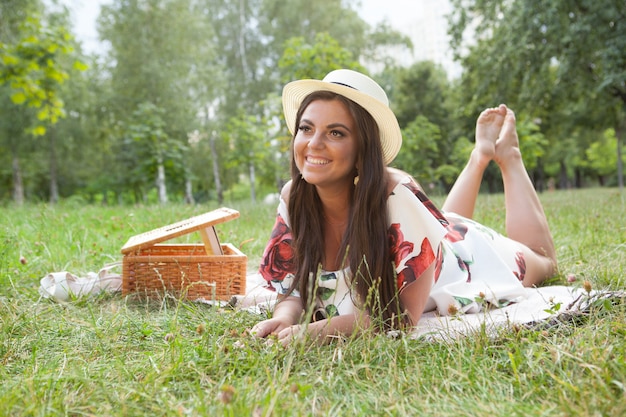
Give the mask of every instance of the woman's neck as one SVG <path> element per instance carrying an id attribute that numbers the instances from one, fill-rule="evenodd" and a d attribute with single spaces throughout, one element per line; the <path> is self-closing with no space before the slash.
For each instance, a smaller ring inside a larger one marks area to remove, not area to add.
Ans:
<path id="1" fill-rule="evenodd" d="M 345 226 L 348 221 L 350 209 L 350 190 L 337 191 L 333 192 L 321 192 L 318 188 L 318 194 L 322 203 L 324 222 L 333 226 Z"/>

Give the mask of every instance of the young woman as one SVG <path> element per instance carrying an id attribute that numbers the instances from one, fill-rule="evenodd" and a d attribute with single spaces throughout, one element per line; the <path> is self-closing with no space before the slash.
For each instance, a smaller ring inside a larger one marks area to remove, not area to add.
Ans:
<path id="1" fill-rule="evenodd" d="M 288 83 L 283 90 L 283 107 L 289 129 L 293 133 L 291 179 L 282 190 L 277 219 L 259 271 L 279 297 L 272 316 L 251 328 L 251 333 L 261 338 L 274 334 L 284 346 L 297 337 L 308 335 L 323 341 L 331 337 L 350 335 L 372 325 L 385 328 L 416 324 L 423 312 L 437 308 L 441 314 L 478 311 L 485 302 L 498 306 L 504 301 L 513 302 L 524 295 L 523 287 L 536 285 L 556 273 L 555 249 L 543 210 L 525 169 L 519 149 L 513 112 L 503 105 L 485 110 L 477 120 L 475 149 L 440 211 L 433 205 L 412 177 L 389 166 L 401 147 L 401 131 L 382 88 L 369 77 L 351 70 L 335 70 L 321 80 L 302 80 Z M 471 220 L 484 170 L 493 159 L 502 171 L 505 193 L 507 238 Z"/>

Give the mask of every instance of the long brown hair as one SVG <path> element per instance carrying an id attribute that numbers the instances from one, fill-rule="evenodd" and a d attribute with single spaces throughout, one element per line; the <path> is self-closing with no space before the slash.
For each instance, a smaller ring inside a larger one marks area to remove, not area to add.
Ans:
<path id="1" fill-rule="evenodd" d="M 373 322 L 385 328 L 395 327 L 401 323 L 400 308 L 394 269 L 389 248 L 387 199 L 388 175 L 383 160 L 378 125 L 369 113 L 360 105 L 336 93 L 325 91 L 318 91 L 309 95 L 303 100 L 297 113 L 294 139 L 303 113 L 309 104 L 317 100 L 338 100 L 347 107 L 356 124 L 357 152 L 355 175 L 358 175 L 358 182 L 350 192 L 350 211 L 348 223 L 339 251 L 344 267 L 349 265 L 352 275 L 351 281 L 352 295 L 355 302 L 370 313 Z M 292 183 L 289 196 L 288 209 L 293 237 L 294 262 L 296 270 L 292 289 L 298 289 L 305 309 L 315 302 L 315 281 L 324 256 L 323 211 L 321 201 L 314 186 L 305 181 L 295 163 L 292 150 L 291 175 Z"/>

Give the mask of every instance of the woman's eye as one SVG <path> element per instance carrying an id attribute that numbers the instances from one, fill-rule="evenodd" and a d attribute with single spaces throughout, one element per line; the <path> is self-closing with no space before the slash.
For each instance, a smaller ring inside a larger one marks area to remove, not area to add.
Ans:
<path id="1" fill-rule="evenodd" d="M 331 136 L 336 137 L 342 137 L 344 136 L 343 132 L 336 130 L 332 130 L 330 133 Z"/>
<path id="2" fill-rule="evenodd" d="M 309 126 L 305 125 L 301 125 L 298 127 L 298 131 L 307 132 L 311 130 Z"/>

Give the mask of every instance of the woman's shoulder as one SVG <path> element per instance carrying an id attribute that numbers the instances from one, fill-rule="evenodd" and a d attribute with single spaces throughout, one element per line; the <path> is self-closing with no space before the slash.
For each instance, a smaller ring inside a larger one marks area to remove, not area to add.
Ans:
<path id="1" fill-rule="evenodd" d="M 423 193 L 423 189 L 419 183 L 409 174 L 401 170 L 391 167 L 387 167 L 388 179 L 388 195 L 391 195 L 394 189 L 400 184 L 409 184 L 417 189 Z"/>
<path id="2" fill-rule="evenodd" d="M 282 188 L 280 194 L 281 199 L 285 201 L 285 203 L 288 203 L 289 199 L 290 190 L 291 188 L 292 180 L 289 180 Z"/>

